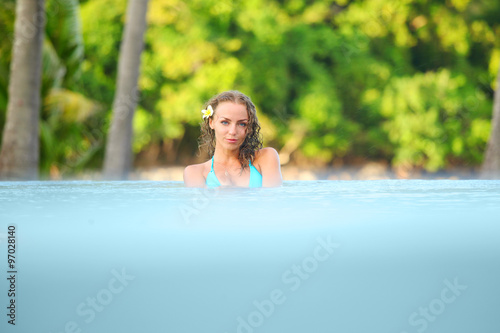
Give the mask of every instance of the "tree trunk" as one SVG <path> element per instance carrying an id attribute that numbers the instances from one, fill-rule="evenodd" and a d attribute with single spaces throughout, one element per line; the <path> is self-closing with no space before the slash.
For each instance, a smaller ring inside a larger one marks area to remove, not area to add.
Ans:
<path id="1" fill-rule="evenodd" d="M 132 139 L 133 133 L 132 123 L 135 110 L 139 98 L 138 83 L 141 59 L 141 55 L 144 44 L 143 40 L 146 29 L 146 17 L 148 4 L 148 0 L 129 0 L 127 11 L 127 19 L 123 35 L 118 66 L 117 85 L 113 107 L 112 122 L 106 146 L 104 165 L 104 178 L 109 179 L 126 179 L 131 168 L 132 162 Z"/>
<path id="2" fill-rule="evenodd" d="M 9 89 L 9 99 L 0 155 L 0 178 L 5 179 L 30 180 L 38 178 L 39 149 L 39 118 L 41 97 L 42 46 L 43 42 L 45 19 L 44 0 L 17 0 L 13 52 L 10 74 Z"/>
<path id="3" fill-rule="evenodd" d="M 482 178 L 500 178 L 500 68 L 497 76 L 496 89 L 494 99 L 492 122 L 490 138 L 487 146 L 485 158 L 482 169 Z"/>

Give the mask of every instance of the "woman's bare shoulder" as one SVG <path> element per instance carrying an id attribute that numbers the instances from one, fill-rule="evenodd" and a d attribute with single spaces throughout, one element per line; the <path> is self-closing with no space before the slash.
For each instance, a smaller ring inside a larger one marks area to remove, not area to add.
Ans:
<path id="1" fill-rule="evenodd" d="M 261 149 L 257 151 L 255 155 L 255 159 L 256 163 L 270 161 L 277 160 L 275 159 L 279 160 L 279 156 L 277 151 L 273 148 L 271 147 L 267 147 Z"/>
<path id="2" fill-rule="evenodd" d="M 185 171 L 187 170 L 189 172 L 197 172 L 202 171 L 204 170 L 207 163 L 208 162 L 204 162 L 202 163 L 189 165 L 185 167 Z"/>
<path id="3" fill-rule="evenodd" d="M 186 186 L 191 187 L 200 187 L 204 186 L 207 174 L 210 168 L 210 160 L 199 164 L 188 165 L 184 170 L 184 182 Z"/>
<path id="4" fill-rule="evenodd" d="M 260 172 L 263 178 L 263 182 L 262 183 L 263 187 L 276 187 L 282 185 L 282 179 L 280 161 L 278 152 L 273 148 L 270 147 L 261 149 L 256 153 L 255 160 L 255 164 L 260 168 Z"/>

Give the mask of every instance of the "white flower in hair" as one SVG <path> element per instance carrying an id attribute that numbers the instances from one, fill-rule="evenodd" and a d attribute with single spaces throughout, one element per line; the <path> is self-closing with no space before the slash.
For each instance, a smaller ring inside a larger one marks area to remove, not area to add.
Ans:
<path id="1" fill-rule="evenodd" d="M 203 115 L 203 119 L 208 118 L 212 116 L 214 111 L 213 110 L 212 106 L 210 105 L 207 107 L 208 108 L 201 111 Z"/>

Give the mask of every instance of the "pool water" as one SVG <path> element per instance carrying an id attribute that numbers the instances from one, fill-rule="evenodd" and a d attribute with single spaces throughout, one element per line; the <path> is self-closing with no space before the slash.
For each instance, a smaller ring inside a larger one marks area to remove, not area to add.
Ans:
<path id="1" fill-rule="evenodd" d="M 281 188 L 262 189 L 186 189 L 181 182 L 0 182 L 0 268 L 3 276 L 0 283 L 0 332 L 91 332 L 258 333 L 409 332 L 500 333 L 500 181 L 472 180 L 382 180 L 378 181 L 307 181 L 285 182 Z M 15 237 L 14 267 L 9 269 L 8 253 L 13 233 Z M 11 300 L 15 303 L 15 326 L 12 322 Z M 8 296 L 14 282 L 15 296 Z"/>

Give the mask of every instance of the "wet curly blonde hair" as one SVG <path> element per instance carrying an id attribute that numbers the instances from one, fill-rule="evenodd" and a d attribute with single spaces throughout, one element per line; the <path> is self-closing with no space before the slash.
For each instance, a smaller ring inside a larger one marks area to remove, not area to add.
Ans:
<path id="1" fill-rule="evenodd" d="M 206 110 L 210 104 L 214 111 L 214 116 L 217 111 L 217 106 L 223 102 L 232 102 L 246 106 L 248 117 L 248 123 L 246 137 L 242 145 L 240 146 L 238 159 L 243 169 L 248 166 L 248 161 L 254 162 L 256 151 L 262 148 L 262 138 L 260 132 L 261 128 L 257 118 L 255 106 L 249 97 L 238 91 L 233 90 L 223 92 L 213 97 L 205 103 L 204 107 Z M 215 132 L 209 125 L 209 117 L 206 117 L 201 124 L 201 134 L 199 138 L 199 149 L 206 149 L 206 150 L 211 159 L 215 151 Z"/>

